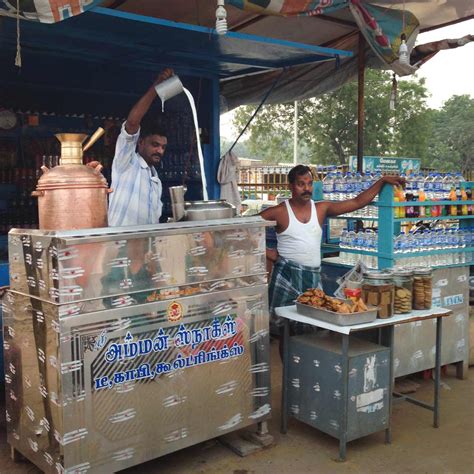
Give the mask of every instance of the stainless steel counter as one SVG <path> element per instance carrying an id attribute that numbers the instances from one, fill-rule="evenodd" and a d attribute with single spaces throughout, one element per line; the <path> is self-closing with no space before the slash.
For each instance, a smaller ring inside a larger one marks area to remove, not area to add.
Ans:
<path id="1" fill-rule="evenodd" d="M 110 472 L 119 470 L 264 420 L 270 415 L 269 322 L 265 265 L 265 221 L 257 217 L 193 223 L 62 232 L 13 230 L 9 236 L 11 288 L 4 301 L 7 417 L 8 443 L 46 472 Z"/>

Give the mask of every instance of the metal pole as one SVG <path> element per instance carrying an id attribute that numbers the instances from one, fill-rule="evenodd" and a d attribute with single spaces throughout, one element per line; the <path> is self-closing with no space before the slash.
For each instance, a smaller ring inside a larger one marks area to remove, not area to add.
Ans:
<path id="1" fill-rule="evenodd" d="M 365 65 L 365 47 L 366 43 L 363 34 L 359 31 L 358 50 L 358 118 L 357 141 L 357 171 L 362 173 L 363 164 L 364 142 L 364 123 L 365 119 L 364 98 L 364 87 Z"/>
<path id="2" fill-rule="evenodd" d="M 349 381 L 349 335 L 343 333 L 342 338 L 342 398 L 343 408 L 339 433 L 339 461 L 344 462 L 346 459 L 346 449 L 348 425 L 348 397 L 349 387 L 348 389 Z"/>
<path id="3" fill-rule="evenodd" d="M 394 325 L 392 324 L 386 329 L 388 333 L 388 346 L 390 351 L 389 360 L 389 373 L 388 406 L 388 416 L 387 427 L 385 431 L 385 443 L 390 444 L 392 441 L 392 432 L 391 425 L 392 409 L 394 386 L 395 381 L 394 372 Z M 383 344 L 387 346 L 387 340 Z"/>
<path id="4" fill-rule="evenodd" d="M 294 165 L 298 164 L 297 163 L 297 151 L 298 131 L 298 101 L 294 101 L 294 138 L 293 136 L 294 141 L 293 160 Z"/>
<path id="5" fill-rule="evenodd" d="M 433 424 L 435 428 L 439 428 L 439 403 L 440 393 L 441 371 L 441 354 L 442 332 L 442 317 L 438 317 L 436 327 L 436 342 L 435 365 L 435 373 L 434 396 L 434 415 Z"/>
<path id="6" fill-rule="evenodd" d="M 289 347 L 289 330 L 290 324 L 288 318 L 283 318 L 283 327 L 281 330 L 280 336 L 283 342 L 282 345 L 283 370 L 282 373 L 282 392 L 281 415 L 281 426 L 280 431 L 282 434 L 286 434 L 288 429 L 288 385 L 289 353 L 288 355 Z"/>

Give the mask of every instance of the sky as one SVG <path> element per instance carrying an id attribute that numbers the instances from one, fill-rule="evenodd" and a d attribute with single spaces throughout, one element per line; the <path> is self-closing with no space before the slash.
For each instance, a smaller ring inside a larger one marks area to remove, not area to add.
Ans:
<path id="1" fill-rule="evenodd" d="M 426 85 L 431 95 L 428 101 L 429 108 L 441 108 L 443 103 L 453 95 L 467 94 L 474 98 L 474 41 L 464 46 L 450 50 L 440 51 L 435 56 L 422 66 L 416 75 L 426 79 Z M 417 44 L 422 44 L 442 39 L 459 38 L 469 34 L 474 34 L 474 19 L 429 32 L 420 34 L 417 39 Z M 232 127 L 233 111 L 221 115 L 221 135 L 231 140 L 237 138 L 238 132 Z"/>

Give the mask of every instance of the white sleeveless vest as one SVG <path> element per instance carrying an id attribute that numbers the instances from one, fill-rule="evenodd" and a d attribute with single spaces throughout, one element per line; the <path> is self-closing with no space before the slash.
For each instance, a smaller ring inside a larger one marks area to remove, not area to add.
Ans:
<path id="1" fill-rule="evenodd" d="M 285 203 L 289 217 L 289 224 L 287 229 L 277 235 L 277 248 L 279 255 L 286 259 L 302 265 L 314 267 L 320 267 L 321 263 L 321 246 L 322 230 L 318 218 L 314 201 L 311 200 L 311 217 L 308 223 L 303 223 L 298 220 L 295 215 L 288 200 Z"/>

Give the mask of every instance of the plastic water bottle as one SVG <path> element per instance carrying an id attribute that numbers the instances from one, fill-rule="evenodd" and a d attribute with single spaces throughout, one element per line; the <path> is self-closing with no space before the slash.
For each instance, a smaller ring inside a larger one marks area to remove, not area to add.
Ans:
<path id="1" fill-rule="evenodd" d="M 449 198 L 450 192 L 452 188 L 454 185 L 454 181 L 452 176 L 451 173 L 447 173 L 442 180 L 442 199 L 444 200 L 448 200 Z"/>
<path id="2" fill-rule="evenodd" d="M 340 249 L 345 249 L 347 248 L 347 244 L 348 232 L 346 228 L 344 228 L 341 233 L 340 237 L 339 244 Z M 347 252 L 341 251 L 339 255 L 342 264 L 347 263 Z"/>
<path id="3" fill-rule="evenodd" d="M 424 181 L 424 190 L 428 201 L 429 200 L 433 200 L 433 173 L 429 173 L 426 177 Z"/>
<path id="4" fill-rule="evenodd" d="M 435 245 L 434 236 L 434 232 L 431 230 L 425 230 L 424 235 L 425 233 L 425 249 L 428 251 L 432 252 L 430 256 L 428 256 L 428 265 L 432 266 L 436 266 L 437 262 L 437 256 L 433 253 Z"/>
<path id="5" fill-rule="evenodd" d="M 366 244 L 366 248 L 368 251 L 375 252 L 377 251 L 377 237 L 376 233 L 368 229 L 367 228 L 365 238 Z M 367 261 L 368 266 L 371 268 L 375 268 L 375 261 L 376 257 L 371 255 L 366 256 L 369 257 Z"/>
<path id="6" fill-rule="evenodd" d="M 405 236 L 403 235 L 405 234 L 401 233 L 397 235 L 394 240 L 394 254 L 398 255 L 402 253 L 402 246 L 403 248 L 402 238 Z"/>
<path id="7" fill-rule="evenodd" d="M 406 254 L 406 235 L 402 232 L 395 238 L 394 249 L 396 253 L 396 255 L 401 257 L 401 256 Z M 404 257 L 403 259 L 395 260 L 395 265 L 399 265 L 406 266 L 407 264 L 406 260 Z"/>
<path id="8" fill-rule="evenodd" d="M 434 199 L 439 200 L 443 200 L 444 196 L 443 191 L 443 178 L 442 178 L 440 173 L 435 173 L 432 183 L 433 183 L 433 193 Z"/>
<path id="9" fill-rule="evenodd" d="M 413 191 L 413 175 L 411 174 L 410 173 L 407 177 L 406 173 L 401 173 L 401 177 L 405 179 L 406 181 L 405 188 L 405 192 L 408 193 L 412 193 Z"/>
<path id="10" fill-rule="evenodd" d="M 418 194 L 422 191 L 424 191 L 424 177 L 422 173 L 418 173 L 416 176 L 416 190 Z"/>
<path id="11" fill-rule="evenodd" d="M 463 186 L 464 187 L 465 187 L 465 183 L 466 181 L 460 172 L 458 172 L 454 175 L 453 180 L 453 182 L 456 190 L 456 194 L 458 194 Z"/>
<path id="12" fill-rule="evenodd" d="M 328 200 L 332 200 L 334 192 L 334 177 L 333 173 L 330 169 L 323 180 L 323 192 L 324 198 Z"/>
<path id="13" fill-rule="evenodd" d="M 345 198 L 343 199 L 352 199 L 354 196 L 354 179 L 353 175 L 350 171 L 346 174 L 345 179 Z"/>
<path id="14" fill-rule="evenodd" d="M 353 182 L 353 191 L 355 196 L 359 195 L 363 190 L 363 184 L 362 175 L 358 172 L 357 172 L 354 177 Z"/>
<path id="15" fill-rule="evenodd" d="M 341 172 L 339 170 L 336 174 L 334 181 L 334 199 L 338 201 L 343 199 L 343 197 L 345 193 L 345 185 L 343 177 Z"/>

